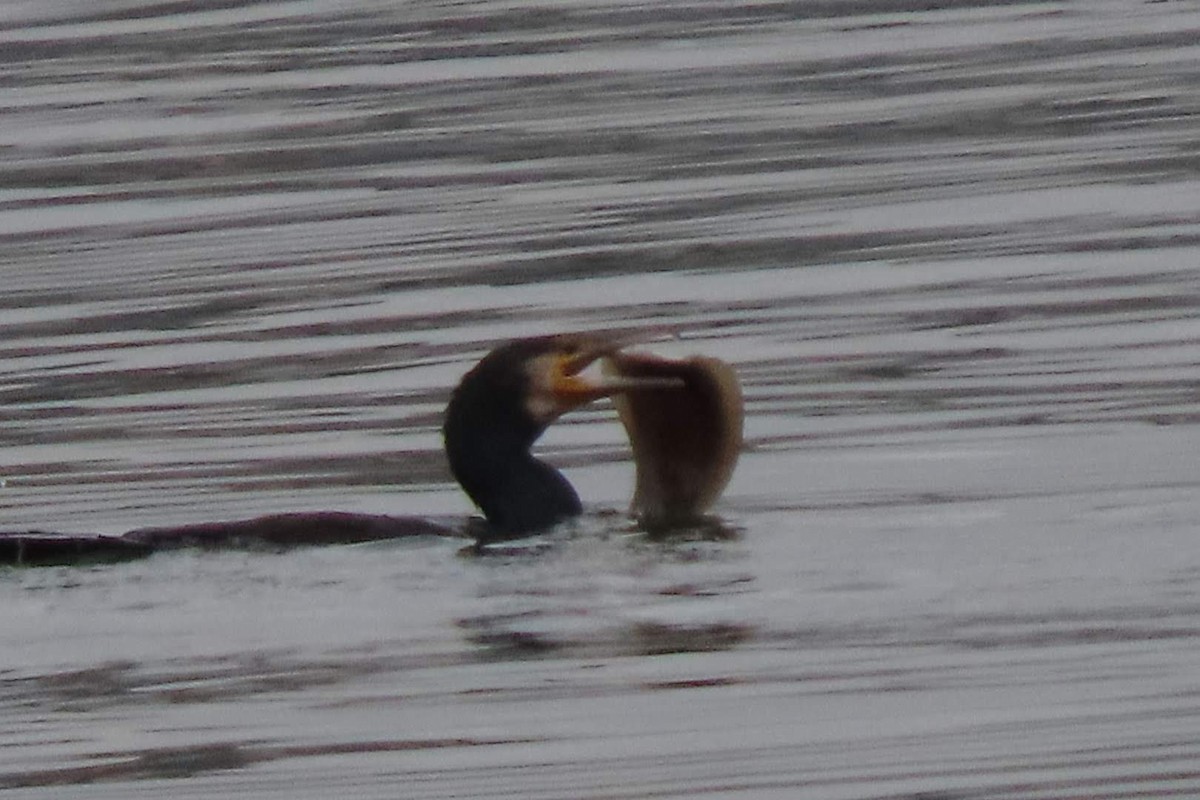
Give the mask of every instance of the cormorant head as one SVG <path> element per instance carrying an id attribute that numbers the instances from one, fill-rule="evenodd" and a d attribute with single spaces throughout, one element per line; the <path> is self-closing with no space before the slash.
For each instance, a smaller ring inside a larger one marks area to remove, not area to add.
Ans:
<path id="1" fill-rule="evenodd" d="M 581 373 L 598 359 L 619 350 L 624 342 L 618 338 L 592 334 L 564 334 L 516 340 L 492 350 L 460 380 L 447 409 L 446 432 L 449 437 L 460 426 L 470 427 L 471 422 L 487 422 L 493 435 L 511 434 L 526 446 L 532 445 L 549 424 L 568 411 L 600 398 L 641 385 L 638 381 L 603 376 L 585 377 Z"/>

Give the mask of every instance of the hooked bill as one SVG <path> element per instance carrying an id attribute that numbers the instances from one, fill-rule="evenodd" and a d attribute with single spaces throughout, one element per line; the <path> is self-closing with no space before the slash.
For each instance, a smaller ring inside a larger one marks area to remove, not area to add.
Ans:
<path id="1" fill-rule="evenodd" d="M 730 480 L 742 446 L 743 410 L 741 390 L 732 367 L 716 358 L 697 356 L 677 361 L 648 354 L 615 352 L 604 357 L 603 365 L 605 373 L 631 379 L 678 380 L 674 388 L 626 392 L 612 398 L 629 437 L 636 466 L 636 481 L 631 510 L 646 524 L 678 524 L 696 520 L 715 503 Z"/>

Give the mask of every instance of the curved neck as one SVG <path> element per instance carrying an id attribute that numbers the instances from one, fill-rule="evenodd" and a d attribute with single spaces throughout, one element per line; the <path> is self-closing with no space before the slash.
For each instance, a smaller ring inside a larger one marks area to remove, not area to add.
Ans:
<path id="1" fill-rule="evenodd" d="M 560 472 L 532 455 L 529 449 L 542 431 L 535 428 L 520 428 L 499 420 L 455 413 L 453 406 L 448 414 L 444 428 L 445 447 L 453 475 L 471 499 L 481 510 L 498 538 L 536 532 L 581 513 L 582 505 L 574 489 Z"/>

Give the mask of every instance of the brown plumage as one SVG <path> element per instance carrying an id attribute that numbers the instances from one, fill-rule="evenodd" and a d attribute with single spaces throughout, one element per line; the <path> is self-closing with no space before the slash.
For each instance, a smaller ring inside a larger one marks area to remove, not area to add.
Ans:
<path id="1" fill-rule="evenodd" d="M 698 356 L 683 360 L 670 360 L 651 355 L 617 352 L 605 358 L 606 373 L 633 380 L 652 378 L 678 380 L 682 386 L 675 391 L 626 393 L 613 398 L 629 437 L 636 467 L 635 488 L 631 509 L 645 524 L 659 526 L 691 522 L 711 508 L 731 479 L 742 445 L 743 405 L 739 383 L 731 367 L 717 359 Z"/>

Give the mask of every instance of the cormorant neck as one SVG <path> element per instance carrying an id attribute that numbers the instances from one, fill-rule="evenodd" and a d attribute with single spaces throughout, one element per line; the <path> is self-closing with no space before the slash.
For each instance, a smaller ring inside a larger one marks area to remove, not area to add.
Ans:
<path id="1" fill-rule="evenodd" d="M 498 538 L 537 532 L 582 512 L 582 506 L 576 491 L 559 471 L 534 457 L 529 450 L 544 430 L 523 416 L 507 413 L 503 405 L 469 403 L 470 394 L 459 389 L 448 408 L 443 431 L 445 447 L 452 473 L 467 494 L 481 510 Z"/>
<path id="2" fill-rule="evenodd" d="M 582 509 L 578 495 L 564 476 L 551 466 L 535 458 L 526 451 L 493 463 L 496 468 L 487 470 L 478 469 L 480 461 L 472 461 L 456 470 L 456 476 L 474 502 L 478 505 L 498 538 L 527 534 L 546 529 L 563 520 L 579 515 Z"/>

